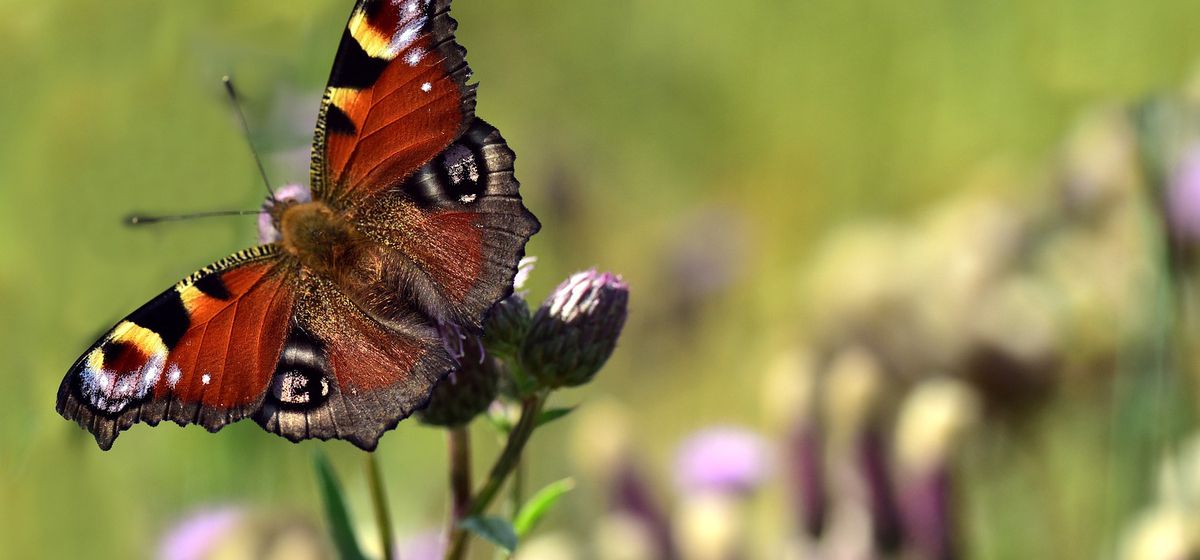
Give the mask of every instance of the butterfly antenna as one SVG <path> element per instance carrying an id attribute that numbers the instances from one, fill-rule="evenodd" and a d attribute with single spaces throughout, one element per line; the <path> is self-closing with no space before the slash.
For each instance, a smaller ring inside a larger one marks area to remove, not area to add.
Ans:
<path id="1" fill-rule="evenodd" d="M 260 157 L 252 142 L 248 123 L 240 104 L 238 96 L 230 75 L 222 76 L 222 80 L 231 103 L 239 119 L 246 140 L 271 199 L 275 201 L 275 194 L 272 188 L 264 166 Z"/>
<path id="2" fill-rule="evenodd" d="M 268 212 L 264 209 L 253 210 L 213 211 L 174 215 L 156 215 L 158 216 L 134 214 L 125 218 L 124 223 L 130 226 L 136 226 L 149 225 L 164 222 L 177 221 L 201 218 L 227 216 L 255 215 Z"/>

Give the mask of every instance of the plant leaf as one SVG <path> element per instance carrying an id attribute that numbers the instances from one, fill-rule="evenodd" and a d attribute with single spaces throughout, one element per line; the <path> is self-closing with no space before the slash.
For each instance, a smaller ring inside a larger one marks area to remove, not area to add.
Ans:
<path id="1" fill-rule="evenodd" d="M 343 496 L 340 484 L 324 452 L 319 450 L 314 456 L 314 465 L 332 540 L 341 560 L 367 560 L 360 548 L 353 531 L 353 524 Z"/>
<path id="2" fill-rule="evenodd" d="M 541 412 L 538 417 L 535 426 L 540 427 L 563 417 L 574 411 L 576 407 L 568 407 L 564 408 L 555 408 L 547 409 Z"/>
<path id="3" fill-rule="evenodd" d="M 488 516 L 473 516 L 462 520 L 459 526 L 489 541 L 510 553 L 516 549 L 518 542 L 518 537 L 512 526 L 508 521 L 498 517 Z"/>
<path id="4" fill-rule="evenodd" d="M 520 509 L 514 518 L 513 527 L 517 535 L 522 538 L 529 534 L 537 524 L 557 502 L 564 495 L 574 489 L 575 481 L 571 478 L 566 478 L 547 485 L 532 496 Z"/>

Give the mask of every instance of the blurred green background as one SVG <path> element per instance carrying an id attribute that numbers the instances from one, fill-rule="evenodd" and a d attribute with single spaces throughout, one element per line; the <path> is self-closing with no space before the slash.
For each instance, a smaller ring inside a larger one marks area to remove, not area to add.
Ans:
<path id="1" fill-rule="evenodd" d="M 632 314 L 619 351 L 593 386 L 556 397 L 561 404 L 616 402 L 626 410 L 635 446 L 667 497 L 672 451 L 681 437 L 709 424 L 734 423 L 766 429 L 763 378 L 778 353 L 823 342 L 813 323 L 828 315 L 821 290 L 806 288 L 831 235 L 864 221 L 907 224 L 975 182 L 1020 206 L 1054 203 L 1046 172 L 1082 113 L 1183 86 L 1200 60 L 1200 4 L 1186 0 L 840 1 L 541 2 L 457 0 L 453 13 L 480 87 L 478 114 L 498 126 L 516 152 L 524 197 L 545 226 L 529 247 L 541 259 L 530 284 L 536 302 L 570 271 L 593 266 L 623 274 L 632 288 Z M 185 274 L 254 241 L 254 219 L 207 220 L 134 230 L 119 224 L 127 213 L 256 208 L 264 193 L 218 79 L 227 72 L 237 79 L 259 150 L 268 156 L 274 181 L 299 180 L 316 106 L 351 2 L 339 0 L 160 2 L 0 2 L 0 347 L 3 351 L 0 436 L 0 557 L 152 558 L 158 538 L 182 513 L 205 505 L 235 503 L 320 521 L 310 456 L 317 446 L 332 453 L 359 517 L 369 519 L 359 452 L 344 442 L 291 444 L 245 422 L 212 436 L 197 427 L 134 427 L 107 453 L 53 411 L 56 391 L 65 369 L 107 326 Z M 1128 515 L 1148 503 L 1156 462 L 1175 435 L 1170 407 L 1121 408 L 1140 386 L 1135 371 L 1164 365 L 1154 341 L 1168 345 L 1171 303 L 1135 239 L 1126 259 L 1106 263 L 1107 270 L 1150 266 L 1147 283 L 1127 286 L 1159 322 L 1114 312 L 1093 329 L 1135 332 L 1117 337 L 1108 392 L 1058 392 L 1010 431 L 980 437 L 962 461 L 961 540 L 967 558 L 1094 558 L 1114 551 Z M 445 453 L 440 432 L 405 421 L 379 447 L 398 529 L 403 534 L 438 525 L 443 517 Z M 578 471 L 571 452 L 587 434 L 576 418 L 538 432 L 531 450 L 529 478 L 543 483 Z M 603 501 L 587 481 L 550 527 L 585 540 Z M 768 489 L 755 536 L 788 524 Z M 489 428 L 476 426 L 479 470 L 497 448 Z M 1126 413 L 1166 427 L 1120 436 Z M 885 279 L 895 270 L 876 265 L 863 270 Z M 780 557 L 764 544 L 752 557 Z"/>

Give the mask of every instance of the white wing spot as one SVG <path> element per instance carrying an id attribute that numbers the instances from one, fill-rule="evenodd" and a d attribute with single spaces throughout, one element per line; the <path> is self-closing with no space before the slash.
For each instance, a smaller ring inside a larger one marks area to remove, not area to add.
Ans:
<path id="1" fill-rule="evenodd" d="M 181 377 L 181 370 L 177 364 L 173 364 L 169 367 L 168 380 L 169 388 L 173 389 Z"/>
<path id="2" fill-rule="evenodd" d="M 201 379 L 202 383 L 202 384 L 207 385 L 211 382 L 211 378 L 210 374 L 206 373 L 204 374 L 203 374 Z"/>
<path id="3" fill-rule="evenodd" d="M 430 82 L 426 82 L 421 85 L 421 90 L 424 92 L 430 92 L 432 89 L 432 85 Z"/>
<path id="4" fill-rule="evenodd" d="M 419 48 L 415 48 L 405 56 L 406 63 L 412 66 L 417 66 L 425 55 L 425 51 Z"/>

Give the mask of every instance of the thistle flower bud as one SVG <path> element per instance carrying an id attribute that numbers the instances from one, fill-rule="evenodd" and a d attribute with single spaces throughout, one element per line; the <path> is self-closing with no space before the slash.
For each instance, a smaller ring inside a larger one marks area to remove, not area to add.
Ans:
<path id="1" fill-rule="evenodd" d="M 458 329 L 451 326 L 443 326 L 443 338 L 450 353 L 458 361 L 458 367 L 436 384 L 426 408 L 417 413 L 418 420 L 424 424 L 449 427 L 463 425 L 485 410 L 497 396 L 503 365 L 496 359 L 485 354 L 478 337 L 463 333 Z"/>
<path id="2" fill-rule="evenodd" d="M 582 385 L 590 381 L 612 354 L 627 315 L 628 287 L 621 277 L 610 273 L 599 273 L 592 269 L 572 276 L 562 283 L 541 306 L 535 315 L 521 350 L 521 362 L 532 376 L 544 387 L 553 388 Z"/>
<path id="3" fill-rule="evenodd" d="M 502 356 L 515 356 L 518 351 L 529 329 L 532 318 L 524 297 L 519 293 L 514 293 L 493 306 L 483 325 L 484 333 L 483 343 L 489 353 Z"/>

